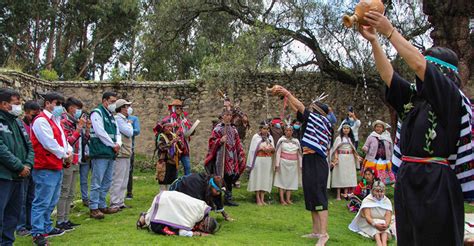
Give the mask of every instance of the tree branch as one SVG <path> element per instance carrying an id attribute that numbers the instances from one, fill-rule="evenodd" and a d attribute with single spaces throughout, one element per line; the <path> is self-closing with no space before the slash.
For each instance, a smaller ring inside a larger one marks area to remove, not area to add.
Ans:
<path id="1" fill-rule="evenodd" d="M 433 26 L 429 23 L 425 25 L 411 30 L 404 35 L 404 37 L 408 40 L 414 39 L 413 38 L 423 34 L 429 30 Z"/>
<path id="2" fill-rule="evenodd" d="M 306 62 L 302 63 L 292 66 L 292 71 L 291 76 L 293 76 L 296 72 L 297 69 L 303 67 L 311 65 L 318 65 L 314 59 L 313 57 L 313 59 Z"/>
<path id="3" fill-rule="evenodd" d="M 271 11 L 272 10 L 274 5 L 276 2 L 276 0 L 272 0 L 272 1 L 269 7 L 263 14 L 263 18 L 262 18 L 265 23 L 266 21 L 266 19 L 268 15 Z"/>

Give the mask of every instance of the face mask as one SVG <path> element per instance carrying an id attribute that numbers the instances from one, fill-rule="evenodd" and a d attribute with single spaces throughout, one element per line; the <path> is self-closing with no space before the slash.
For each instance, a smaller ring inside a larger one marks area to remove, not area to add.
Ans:
<path id="1" fill-rule="evenodd" d="M 299 130 L 300 129 L 300 125 L 295 125 L 293 126 L 294 130 Z"/>
<path id="2" fill-rule="evenodd" d="M 81 109 L 77 109 L 74 115 L 75 120 L 76 119 L 79 119 L 80 118 L 82 114 L 82 110 Z"/>
<path id="3" fill-rule="evenodd" d="M 23 111 L 22 109 L 22 105 L 18 105 L 12 104 L 12 110 L 9 111 L 9 113 L 13 115 L 18 117 L 19 116 L 21 115 Z"/>
<path id="4" fill-rule="evenodd" d="M 129 116 L 132 115 L 133 111 L 133 108 L 131 107 L 130 106 L 127 110 L 127 112 Z"/>
<path id="5" fill-rule="evenodd" d="M 111 104 L 106 108 L 112 113 L 115 113 L 116 105 L 115 103 Z"/>
<path id="6" fill-rule="evenodd" d="M 63 112 L 63 106 L 54 106 L 54 108 L 52 112 L 53 116 L 60 117 Z"/>
<path id="7" fill-rule="evenodd" d="M 275 126 L 275 127 L 279 129 L 280 127 L 281 129 L 281 127 L 280 123 L 276 123 Z"/>

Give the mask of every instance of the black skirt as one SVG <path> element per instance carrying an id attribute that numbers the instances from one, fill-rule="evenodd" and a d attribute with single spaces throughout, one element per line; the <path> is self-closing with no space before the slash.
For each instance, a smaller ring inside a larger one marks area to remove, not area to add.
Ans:
<path id="1" fill-rule="evenodd" d="M 302 175 L 302 179 L 304 196 L 306 209 L 310 211 L 320 211 L 328 209 L 328 204 L 327 183 L 328 179 L 329 167 L 326 159 L 317 154 L 308 154 L 303 156 Z"/>
<path id="2" fill-rule="evenodd" d="M 460 184 L 453 170 L 448 166 L 437 164 L 425 164 L 403 163 L 398 171 L 395 189 L 395 209 L 397 236 L 397 241 L 398 245 L 463 245 L 464 229 L 464 211 L 463 196 Z"/>

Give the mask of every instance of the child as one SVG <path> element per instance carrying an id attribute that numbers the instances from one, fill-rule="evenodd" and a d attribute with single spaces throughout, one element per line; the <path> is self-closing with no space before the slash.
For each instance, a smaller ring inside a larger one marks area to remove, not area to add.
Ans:
<path id="1" fill-rule="evenodd" d="M 265 192 L 271 192 L 272 186 L 273 171 L 272 168 L 272 156 L 275 150 L 274 147 L 274 142 L 272 137 L 269 133 L 269 126 L 264 120 L 260 126 L 260 132 L 253 136 L 250 146 L 247 161 L 247 167 L 250 171 L 248 186 L 248 191 L 256 192 L 256 202 L 258 206 L 266 205 L 264 198 Z"/>
<path id="2" fill-rule="evenodd" d="M 277 144 L 276 150 L 275 161 L 275 177 L 274 186 L 279 187 L 280 203 L 283 205 L 293 204 L 291 200 L 291 190 L 298 190 L 298 174 L 302 164 L 302 156 L 301 147 L 298 139 L 292 137 L 293 133 L 293 127 L 291 124 L 287 124 L 284 128 L 285 135 L 281 137 Z M 284 198 L 286 193 L 286 199 Z"/>
<path id="3" fill-rule="evenodd" d="M 156 149 L 158 156 L 158 161 L 156 165 L 156 178 L 159 182 L 161 191 L 168 190 L 168 188 L 173 182 L 177 177 L 177 171 L 179 158 L 182 151 L 182 144 L 179 137 L 172 132 L 172 123 L 168 120 L 162 121 L 156 141 Z"/>
<path id="4" fill-rule="evenodd" d="M 331 185 L 332 188 L 337 188 L 337 200 L 341 200 L 340 194 L 341 192 L 341 188 L 344 189 L 343 197 L 347 199 L 348 193 L 348 189 L 357 186 L 357 173 L 356 169 L 357 163 L 360 158 L 353 144 L 354 142 L 354 136 L 350 124 L 344 122 L 340 131 L 340 135 L 337 137 L 331 150 L 332 162 L 332 167 L 334 167 L 332 172 Z"/>
<path id="5" fill-rule="evenodd" d="M 373 183 L 377 180 L 378 180 L 376 170 L 372 168 L 366 168 L 363 175 L 363 178 L 355 188 L 353 193 L 349 195 L 350 201 L 348 205 L 349 210 L 352 212 L 358 212 L 362 201 L 365 197 L 369 195 L 372 188 Z"/>

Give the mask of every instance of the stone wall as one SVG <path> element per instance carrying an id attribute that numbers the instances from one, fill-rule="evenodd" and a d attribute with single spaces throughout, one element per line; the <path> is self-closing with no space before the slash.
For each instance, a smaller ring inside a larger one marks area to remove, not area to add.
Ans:
<path id="1" fill-rule="evenodd" d="M 66 97 L 75 96 L 84 102 L 87 111 L 99 104 L 103 91 L 115 91 L 122 97 L 132 101 L 135 114 L 140 118 L 142 133 L 137 139 L 137 152 L 151 156 L 154 149 L 154 137 L 152 129 L 157 121 L 167 114 L 167 105 L 174 98 L 187 99 L 188 104 L 185 110 L 189 112 L 189 119 L 194 120 L 199 119 L 201 123 L 191 141 L 192 155 L 193 162 L 202 162 L 207 151 L 207 140 L 211 131 L 211 123 L 222 110 L 222 102 L 217 93 L 216 88 L 226 91 L 231 99 L 238 99 L 242 100 L 241 107 L 250 117 L 251 128 L 247 135 L 246 146 L 248 146 L 249 139 L 258 129 L 258 122 L 266 118 L 268 112 L 269 116 L 279 116 L 284 102 L 276 97 L 268 96 L 268 110 L 265 89 L 275 84 L 283 85 L 291 91 L 307 105 L 311 99 L 325 92 L 329 95 L 325 102 L 331 105 L 338 117 L 338 123 L 344 116 L 348 105 L 353 105 L 358 116 L 362 120 L 361 141 L 365 139 L 370 130 L 368 123 L 378 118 L 389 122 L 389 116 L 387 108 L 380 99 L 381 92 L 374 89 L 369 89 L 366 95 L 363 90 L 363 86 L 356 88 L 326 79 L 315 73 L 302 73 L 291 77 L 279 74 L 262 74 L 255 76 L 244 77 L 236 81 L 221 83 L 207 83 L 203 81 L 141 82 L 133 82 L 127 81 L 114 83 L 110 82 L 66 81 L 50 82 L 38 79 L 28 75 L 11 71 L 2 71 L 0 75 L 0 86 L 14 88 L 20 91 L 24 99 L 36 98 L 38 93 L 50 90 L 56 90 L 62 92 Z M 286 114 L 290 113 L 287 109 Z"/>

